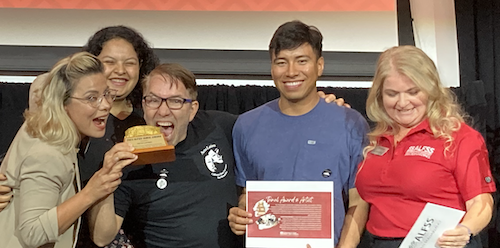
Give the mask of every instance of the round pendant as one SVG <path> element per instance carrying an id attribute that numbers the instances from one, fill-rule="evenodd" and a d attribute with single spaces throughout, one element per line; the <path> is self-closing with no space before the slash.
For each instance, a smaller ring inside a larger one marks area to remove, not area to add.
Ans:
<path id="1" fill-rule="evenodd" d="M 161 178 L 159 179 L 158 179 L 156 184 L 159 189 L 163 189 L 167 187 L 168 183 L 166 179 L 165 178 Z"/>

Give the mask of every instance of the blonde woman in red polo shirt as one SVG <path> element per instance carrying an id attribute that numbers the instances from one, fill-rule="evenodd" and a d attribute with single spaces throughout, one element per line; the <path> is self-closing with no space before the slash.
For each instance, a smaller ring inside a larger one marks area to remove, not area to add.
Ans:
<path id="1" fill-rule="evenodd" d="M 441 247 L 481 247 L 480 240 L 476 235 L 489 223 L 492 215 L 493 200 L 491 195 L 496 189 L 491 174 L 486 147 L 482 136 L 464 122 L 464 115 L 452 92 L 441 85 L 437 70 L 432 60 L 421 50 L 412 46 L 402 46 L 388 49 L 379 58 L 373 84 L 367 100 L 367 115 L 377 125 L 369 135 L 370 145 L 364 150 L 365 160 L 360 164 L 356 182 L 356 186 L 361 197 L 370 204 L 370 212 L 366 226 L 367 230 L 360 247 L 399 247 L 425 205 L 429 202 L 466 211 L 464 218 L 454 229 L 446 231 L 439 239 L 437 245 Z"/>

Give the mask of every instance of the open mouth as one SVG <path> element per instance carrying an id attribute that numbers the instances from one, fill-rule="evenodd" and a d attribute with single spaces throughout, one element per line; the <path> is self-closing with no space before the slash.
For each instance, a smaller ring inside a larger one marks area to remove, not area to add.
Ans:
<path id="1" fill-rule="evenodd" d="M 105 129 L 106 125 L 107 116 L 102 116 L 104 117 L 98 117 L 93 119 L 93 122 L 96 127 L 102 130 Z"/>
<path id="2" fill-rule="evenodd" d="M 159 127 L 160 127 L 160 131 L 164 134 L 165 138 L 167 141 L 171 140 L 172 135 L 174 130 L 174 125 L 172 122 L 166 121 L 159 121 L 155 124 Z"/>

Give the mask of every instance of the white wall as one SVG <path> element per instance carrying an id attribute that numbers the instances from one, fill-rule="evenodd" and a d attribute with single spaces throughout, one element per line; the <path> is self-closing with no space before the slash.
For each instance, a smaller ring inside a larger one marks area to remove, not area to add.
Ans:
<path id="1" fill-rule="evenodd" d="M 168 48 L 240 50 L 267 50 L 269 40 L 278 26 L 284 22 L 296 19 L 318 27 L 324 36 L 324 51 L 335 51 L 379 52 L 398 44 L 396 13 L 391 11 L 383 12 L 214 12 L 192 11 L 141 11 L 119 10 L 65 10 L 43 9 L 0 9 L 0 45 L 78 46 L 82 46 L 94 32 L 105 26 L 122 24 L 136 28 L 156 48 Z M 459 86 L 458 75 L 458 55 L 453 0 L 411 0 L 417 44 L 436 62 L 445 86 Z M 345 86 L 367 87 L 367 82 L 347 82 Z M 343 86 L 342 83 L 325 82 L 329 86 Z M 255 83 L 265 85 L 273 83 L 265 81 Z M 0 75 L 0 81 L 6 81 Z"/>
<path id="2" fill-rule="evenodd" d="M 454 7 L 454 0 L 410 0 L 412 15 L 414 22 L 414 31 L 416 46 L 424 50 L 429 57 L 434 61 L 438 69 L 442 83 L 447 86 L 456 87 L 460 86 L 458 46 L 456 28 L 456 21 Z"/>
<path id="3" fill-rule="evenodd" d="M 267 50 L 270 39 L 277 27 L 284 22 L 296 19 L 318 27 L 324 36 L 324 51 L 381 51 L 397 44 L 396 12 L 240 12 L 172 11 L 137 11 L 115 10 L 63 10 L 41 9 L 0 9 L 0 45 L 29 45 L 82 46 L 93 33 L 102 27 L 121 24 L 128 25 L 137 29 L 157 48 L 220 49 L 237 50 L 241 49 L 258 50 Z"/>

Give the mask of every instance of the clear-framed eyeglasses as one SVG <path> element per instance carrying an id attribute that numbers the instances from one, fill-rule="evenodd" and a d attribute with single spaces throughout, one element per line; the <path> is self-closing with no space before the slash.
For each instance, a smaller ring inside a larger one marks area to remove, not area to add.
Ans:
<path id="1" fill-rule="evenodd" d="M 180 97 L 161 98 L 156 96 L 150 95 L 143 97 L 143 100 L 146 106 L 152 108 L 159 108 L 163 102 L 167 102 L 166 103 L 169 109 L 173 110 L 177 110 L 182 108 L 185 102 L 190 103 L 194 100 Z"/>
<path id="2" fill-rule="evenodd" d="M 116 98 L 117 94 L 117 90 L 114 90 L 108 89 L 101 95 L 92 94 L 86 97 L 78 98 L 80 97 L 74 97 L 70 96 L 69 98 L 76 99 L 84 102 L 88 104 L 92 107 L 94 108 L 98 108 L 104 99 L 110 104 L 112 104 Z"/>

